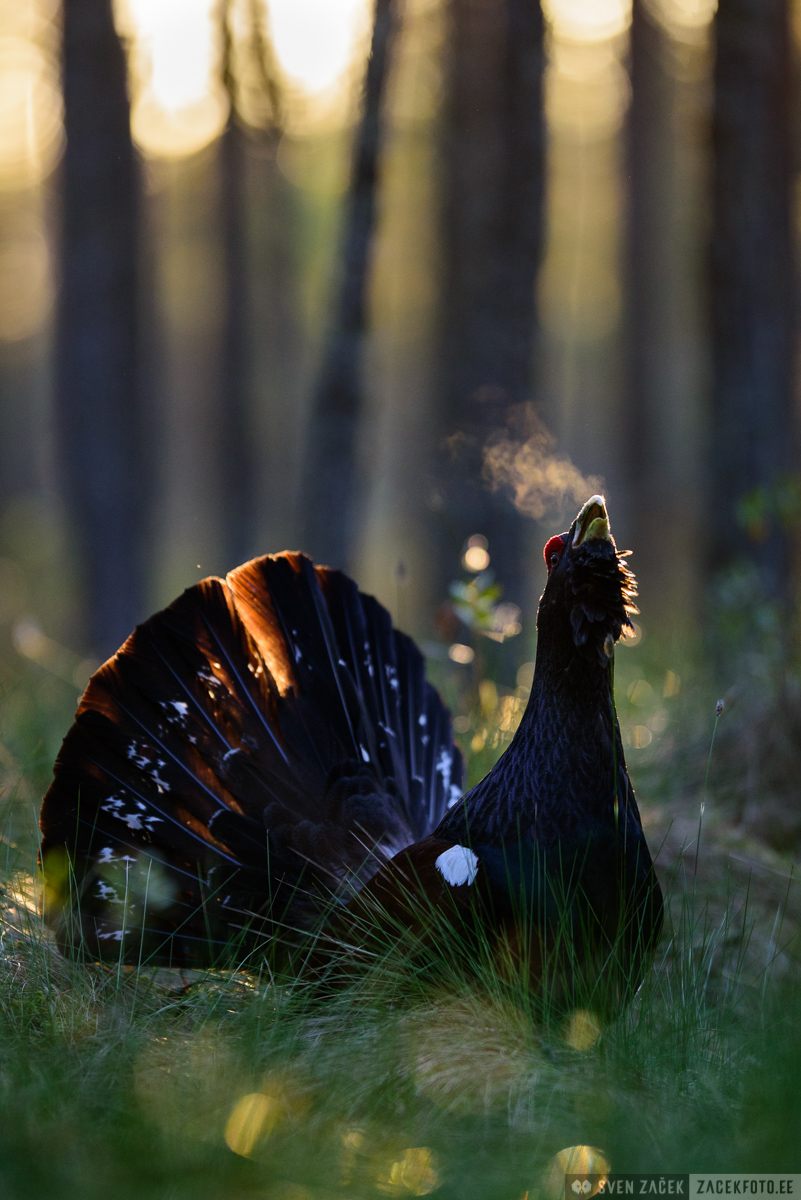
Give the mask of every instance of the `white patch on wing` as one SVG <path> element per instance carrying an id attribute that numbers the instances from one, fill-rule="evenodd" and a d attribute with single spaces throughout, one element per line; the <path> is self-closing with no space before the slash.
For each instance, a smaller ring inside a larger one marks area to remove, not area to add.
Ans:
<path id="1" fill-rule="evenodd" d="M 455 784 L 451 784 L 450 789 L 450 798 L 447 807 L 450 809 L 459 801 L 462 795 L 462 792 L 459 786 Z"/>
<path id="2" fill-rule="evenodd" d="M 466 847 L 457 844 L 442 853 L 435 861 L 435 866 L 451 886 L 471 885 L 474 881 L 478 872 L 479 860 L 473 851 Z"/>

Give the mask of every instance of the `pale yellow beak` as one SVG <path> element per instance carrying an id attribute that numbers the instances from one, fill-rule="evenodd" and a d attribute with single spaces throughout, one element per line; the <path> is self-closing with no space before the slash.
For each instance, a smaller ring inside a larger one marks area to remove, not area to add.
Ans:
<path id="1" fill-rule="evenodd" d="M 609 522 L 604 497 L 600 495 L 594 495 L 585 504 L 578 515 L 573 542 L 573 549 L 587 541 L 594 539 L 599 539 L 611 541 Z"/>

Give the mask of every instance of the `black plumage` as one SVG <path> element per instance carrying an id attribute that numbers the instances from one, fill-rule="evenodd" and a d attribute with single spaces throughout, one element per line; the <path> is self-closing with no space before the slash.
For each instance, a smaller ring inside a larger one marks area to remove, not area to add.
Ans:
<path id="1" fill-rule="evenodd" d="M 590 1003 L 598 1010 L 614 1010 L 637 989 L 663 922 L 663 904 L 626 765 L 613 696 L 614 644 L 633 625 L 635 581 L 611 536 L 603 497 L 589 499 L 569 531 L 550 540 L 545 551 L 550 575 L 538 608 L 538 646 L 531 694 L 514 740 L 487 776 L 446 813 L 431 837 L 401 852 L 369 882 L 354 904 L 366 914 L 386 908 L 397 923 L 409 922 L 419 934 L 424 932 L 419 913 L 427 909 L 429 928 L 442 932 L 432 910 L 450 913 L 468 936 L 479 930 L 508 962 L 510 958 L 556 1001 Z"/>
<path id="2" fill-rule="evenodd" d="M 180 965 L 245 958 L 322 936 L 310 961 L 320 970 L 330 961 L 319 950 L 347 944 L 358 958 L 408 929 L 423 948 L 449 930 L 484 939 L 552 994 L 573 1001 L 605 982 L 614 1007 L 637 987 L 662 922 L 662 902 L 628 774 L 614 708 L 612 669 L 615 642 L 630 624 L 634 579 L 610 536 L 604 500 L 593 496 L 568 530 L 545 547 L 550 576 L 539 605 L 537 662 L 530 699 L 513 742 L 486 778 L 462 798 L 460 753 L 453 743 L 449 713 L 425 678 L 422 657 L 410 639 L 393 629 L 387 612 L 346 577 L 294 553 L 257 559 L 222 579 L 205 580 L 143 625 L 92 679 L 64 744 L 42 810 L 42 854 L 61 944 L 101 957 L 167 961 Z"/>

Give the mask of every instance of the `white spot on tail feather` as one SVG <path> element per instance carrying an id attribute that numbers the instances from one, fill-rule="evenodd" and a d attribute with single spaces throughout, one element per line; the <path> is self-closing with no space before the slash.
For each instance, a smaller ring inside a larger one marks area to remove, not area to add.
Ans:
<path id="1" fill-rule="evenodd" d="M 151 760 L 149 756 L 145 751 L 145 748 L 140 749 L 135 741 L 131 741 L 127 753 L 127 757 L 141 770 L 148 769 L 151 765 Z"/>
<path id="2" fill-rule="evenodd" d="M 451 847 L 440 855 L 435 861 L 435 865 L 447 883 L 453 886 L 471 885 L 474 881 L 478 872 L 479 860 L 473 851 L 458 844 Z"/>
<path id="3" fill-rule="evenodd" d="M 113 886 L 102 881 L 98 881 L 96 885 L 96 896 L 100 899 L 110 902 L 121 903 L 120 898 L 116 890 Z"/>
<path id="4" fill-rule="evenodd" d="M 362 755 L 362 757 L 365 763 L 369 763 L 371 761 L 369 753 L 365 747 L 360 743 L 359 747 Z"/>
<path id="5" fill-rule="evenodd" d="M 188 715 L 188 703 L 184 701 L 173 700 L 160 702 L 160 706 L 164 709 L 167 714 L 167 718 L 170 723 L 176 723 L 182 726 Z M 170 709 L 175 710 L 170 713 Z"/>
<path id="6" fill-rule="evenodd" d="M 138 746 L 134 739 L 129 745 L 127 756 L 138 769 L 150 775 L 160 793 L 168 792 L 170 788 L 169 784 L 159 775 L 159 771 L 166 766 L 166 761 L 158 759 L 153 748 L 145 744 Z"/>
<path id="7" fill-rule="evenodd" d="M 441 750 L 434 770 L 442 775 L 443 789 L 447 795 L 450 790 L 450 784 L 453 761 L 453 756 L 444 746 Z"/>

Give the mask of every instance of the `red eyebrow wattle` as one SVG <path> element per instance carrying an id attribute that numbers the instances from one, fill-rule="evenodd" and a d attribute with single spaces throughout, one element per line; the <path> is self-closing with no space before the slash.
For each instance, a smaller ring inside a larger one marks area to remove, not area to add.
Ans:
<path id="1" fill-rule="evenodd" d="M 549 539 L 544 548 L 543 553 L 545 563 L 549 573 L 552 566 L 551 559 L 554 554 L 561 555 L 565 544 L 563 536 L 555 535 Z"/>

